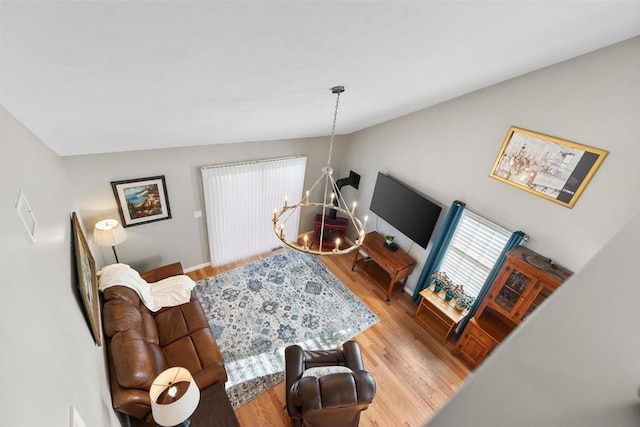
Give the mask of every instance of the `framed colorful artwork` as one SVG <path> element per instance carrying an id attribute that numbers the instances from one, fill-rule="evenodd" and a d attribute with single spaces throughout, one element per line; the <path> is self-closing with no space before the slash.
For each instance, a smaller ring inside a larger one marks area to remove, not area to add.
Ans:
<path id="1" fill-rule="evenodd" d="M 142 178 L 110 182 L 117 202 L 120 215 L 124 227 L 133 226 L 151 222 L 169 219 L 171 218 L 171 213 L 165 180 L 165 176 L 156 176 L 154 177 Z"/>

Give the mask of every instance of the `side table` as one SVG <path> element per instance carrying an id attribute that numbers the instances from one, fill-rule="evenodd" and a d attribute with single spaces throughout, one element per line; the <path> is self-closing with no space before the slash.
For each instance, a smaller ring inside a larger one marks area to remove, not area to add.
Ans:
<path id="1" fill-rule="evenodd" d="M 417 262 L 405 252 L 400 249 L 392 252 L 384 246 L 385 239 L 382 235 L 376 232 L 371 232 L 366 234 L 364 241 L 360 249 L 366 253 L 369 257 L 361 257 L 359 250 L 355 252 L 355 256 L 351 271 L 357 266 L 375 281 L 386 287 L 386 300 L 390 302 L 390 297 L 396 283 L 405 284 L 408 277 L 412 272 Z"/>
<path id="2" fill-rule="evenodd" d="M 429 329 L 435 335 L 445 343 L 453 330 L 465 316 L 467 312 L 466 310 L 462 312 L 455 308 L 455 300 L 447 301 L 444 298 L 444 291 L 438 294 L 434 292 L 432 286 L 419 293 L 422 298 L 416 312 L 415 317 Z"/>

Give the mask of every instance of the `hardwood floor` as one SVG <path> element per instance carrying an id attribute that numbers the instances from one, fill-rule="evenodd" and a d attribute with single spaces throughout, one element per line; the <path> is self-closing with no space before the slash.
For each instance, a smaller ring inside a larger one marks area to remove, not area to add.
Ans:
<path id="1" fill-rule="evenodd" d="M 380 321 L 354 338 L 360 345 L 363 355 L 365 367 L 373 376 L 377 385 L 377 393 L 369 409 L 363 412 L 360 427 L 423 426 L 441 406 L 452 396 L 469 372 L 468 366 L 461 360 L 451 355 L 452 341 L 443 345 L 413 318 L 416 308 L 409 295 L 398 290 L 392 296 L 390 302 L 386 302 L 383 287 L 372 281 L 357 269 L 352 273 L 351 266 L 354 255 L 320 257 L 330 270 L 379 317 Z M 235 411 L 242 427 L 287 427 L 290 422 L 285 410 L 284 385 L 281 383 Z M 259 256 L 244 261 L 217 268 L 208 267 L 188 273 L 195 281 L 263 258 Z"/>

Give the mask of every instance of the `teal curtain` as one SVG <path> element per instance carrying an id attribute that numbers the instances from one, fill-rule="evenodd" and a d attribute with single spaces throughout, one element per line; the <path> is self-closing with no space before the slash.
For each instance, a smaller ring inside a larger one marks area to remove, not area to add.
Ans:
<path id="1" fill-rule="evenodd" d="M 468 322 L 478 310 L 479 306 L 483 301 L 506 260 L 506 254 L 513 249 L 520 245 L 526 235 L 521 231 L 515 231 L 510 237 L 487 278 L 473 304 L 469 311 L 468 315 L 462 320 L 457 330 L 456 335 L 460 337 Z"/>
<path id="2" fill-rule="evenodd" d="M 418 294 L 432 283 L 432 273 L 438 270 L 461 217 L 465 207 L 465 203 L 455 200 L 448 212 L 433 244 L 415 288 L 413 295 L 413 302 L 418 303 L 422 297 Z"/>

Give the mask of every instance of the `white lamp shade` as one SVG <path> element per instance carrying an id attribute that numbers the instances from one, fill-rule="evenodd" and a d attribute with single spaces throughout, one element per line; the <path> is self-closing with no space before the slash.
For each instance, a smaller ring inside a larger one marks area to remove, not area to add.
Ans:
<path id="1" fill-rule="evenodd" d="M 94 243 L 99 246 L 115 246 L 125 241 L 127 237 L 127 233 L 120 223 L 120 222 L 114 219 L 106 219 L 98 222 L 95 226 L 93 236 Z"/>
<path id="2" fill-rule="evenodd" d="M 188 370 L 181 367 L 173 367 L 164 371 L 158 375 L 151 386 L 149 391 L 153 418 L 158 425 L 165 426 L 175 426 L 187 420 L 193 413 L 199 404 L 200 398 L 200 391 Z M 157 403 L 159 396 L 173 384 L 179 382 L 189 382 L 189 385 L 185 393 L 176 400 L 167 404 L 163 404 Z"/>

